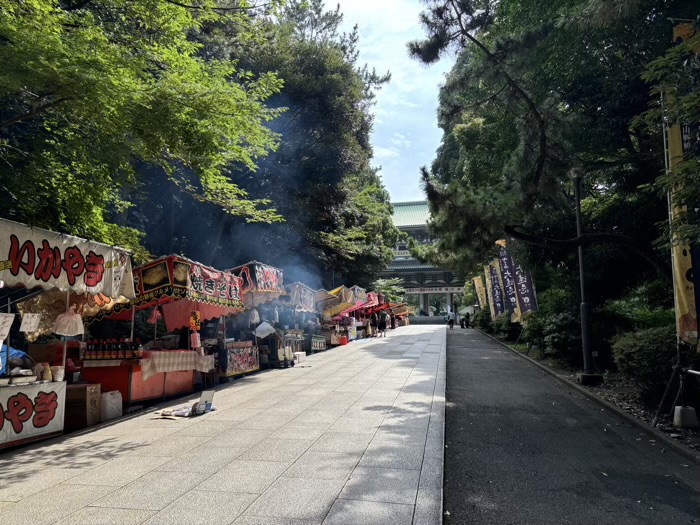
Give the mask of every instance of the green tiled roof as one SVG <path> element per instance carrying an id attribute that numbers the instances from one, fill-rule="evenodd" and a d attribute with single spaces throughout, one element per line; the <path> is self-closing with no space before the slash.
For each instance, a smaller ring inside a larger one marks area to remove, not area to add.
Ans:
<path id="1" fill-rule="evenodd" d="M 420 270 L 436 270 L 438 269 L 429 264 L 423 263 L 415 259 L 411 258 L 412 259 L 396 259 L 391 262 L 388 269 L 390 271 L 406 271 L 413 270 L 411 271 Z"/>
<path id="2" fill-rule="evenodd" d="M 425 226 L 430 218 L 430 214 L 427 201 L 413 201 L 415 202 L 392 203 L 394 210 L 392 217 L 395 227 Z"/>

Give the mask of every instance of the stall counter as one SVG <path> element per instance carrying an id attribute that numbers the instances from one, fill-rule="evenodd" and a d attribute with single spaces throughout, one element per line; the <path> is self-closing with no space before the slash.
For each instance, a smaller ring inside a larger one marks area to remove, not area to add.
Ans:
<path id="1" fill-rule="evenodd" d="M 137 401 L 142 401 L 189 393 L 194 390 L 194 370 L 206 372 L 213 370 L 213 356 L 200 357 L 194 351 L 182 350 L 146 352 L 143 359 L 113 360 L 87 360 L 83 362 L 82 376 L 84 380 L 101 384 L 103 392 L 119 390 L 125 403 L 130 404 Z"/>
<path id="2" fill-rule="evenodd" d="M 18 386 L 9 386 L 0 388 L 0 416 L 2 424 L 0 428 L 0 448 L 9 447 L 59 434 L 63 432 L 66 395 L 66 382 L 49 382 Z"/>

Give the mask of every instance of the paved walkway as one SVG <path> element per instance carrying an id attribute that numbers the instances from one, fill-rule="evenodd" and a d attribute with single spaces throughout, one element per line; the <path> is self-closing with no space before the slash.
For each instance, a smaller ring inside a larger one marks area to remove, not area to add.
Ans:
<path id="1" fill-rule="evenodd" d="M 152 411 L 77 435 L 73 435 L 0 456 L 0 522 L 4 525 L 133 525 L 145 523 L 151 525 L 365 525 L 436 525 L 441 523 L 445 376 L 445 326 L 413 326 L 396 329 L 388 338 L 352 344 L 315 355 L 293 369 L 270 371 L 245 378 L 218 390 L 213 401 L 218 411 L 200 417 L 175 421 L 155 419 Z"/>
<path id="2" fill-rule="evenodd" d="M 444 524 L 582 525 L 595 524 L 626 525 L 639 524 L 672 525 L 700 522 L 700 469 L 688 459 L 664 448 L 650 436 L 520 358 L 499 344 L 475 331 L 455 329 L 447 334 L 447 358 L 448 362 L 445 467 L 445 510 L 449 512 Z"/>

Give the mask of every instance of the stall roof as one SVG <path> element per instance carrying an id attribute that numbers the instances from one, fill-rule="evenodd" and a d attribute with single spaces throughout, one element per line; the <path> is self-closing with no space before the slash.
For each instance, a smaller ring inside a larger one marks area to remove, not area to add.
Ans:
<path id="1" fill-rule="evenodd" d="M 123 296 L 129 298 L 134 298 L 133 281 L 131 277 L 131 264 L 129 251 L 122 249 L 64 234 L 53 232 L 0 218 L 0 239 L 10 241 L 0 243 L 0 280 L 8 287 L 41 288 L 45 290 L 57 289 L 63 292 L 74 292 L 78 294 L 101 295 L 114 299 Z"/>
<path id="2" fill-rule="evenodd" d="M 262 263 L 257 261 L 251 261 L 242 265 L 226 270 L 242 279 L 241 290 L 246 308 L 250 308 L 258 304 L 269 302 L 286 293 L 283 280 L 283 272 L 279 269 Z"/>

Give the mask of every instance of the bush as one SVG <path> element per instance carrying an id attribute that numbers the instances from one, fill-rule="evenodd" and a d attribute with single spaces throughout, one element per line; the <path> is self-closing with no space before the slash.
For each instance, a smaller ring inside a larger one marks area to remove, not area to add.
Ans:
<path id="1" fill-rule="evenodd" d="M 672 325 L 660 328 L 652 328 L 622 335 L 613 345 L 613 356 L 619 371 L 637 383 L 641 387 L 642 401 L 651 406 L 659 402 L 672 372 L 672 368 L 676 357 L 676 341 L 675 326 Z"/>
<path id="2" fill-rule="evenodd" d="M 517 339 L 521 330 L 520 325 L 511 322 L 510 314 L 502 314 L 497 316 L 493 324 L 494 335 L 499 339 L 513 341 Z"/>
<path id="3" fill-rule="evenodd" d="M 544 332 L 544 317 L 538 312 L 523 314 L 522 339 L 530 346 L 536 346 L 542 353 L 545 349 Z"/>
<path id="4" fill-rule="evenodd" d="M 490 311 L 487 309 L 481 309 L 477 310 L 471 318 L 470 323 L 473 327 L 478 328 L 492 334 L 494 330 L 490 315 Z"/>
<path id="5" fill-rule="evenodd" d="M 582 354 L 581 331 L 579 319 L 570 313 L 560 313 L 545 317 L 543 325 L 543 337 L 547 353 L 573 366 L 582 367 Z"/>

